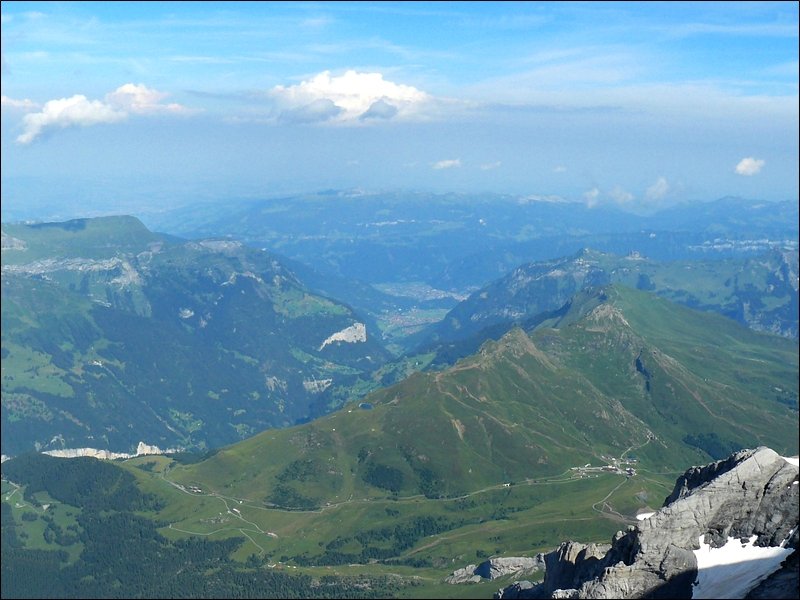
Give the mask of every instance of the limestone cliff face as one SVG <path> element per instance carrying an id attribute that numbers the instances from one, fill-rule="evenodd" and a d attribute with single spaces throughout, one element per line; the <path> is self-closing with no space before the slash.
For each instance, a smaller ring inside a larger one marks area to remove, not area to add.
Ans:
<path id="1" fill-rule="evenodd" d="M 520 585 L 510 586 L 496 594 L 501 598 L 691 598 L 697 574 L 697 560 L 693 551 L 698 549 L 701 536 L 713 548 L 722 547 L 729 538 L 743 539 L 755 536 L 757 546 L 788 546 L 796 549 L 798 542 L 798 467 L 768 448 L 763 447 L 753 450 L 743 450 L 724 460 L 702 467 L 693 467 L 680 477 L 662 509 L 626 532 L 617 532 L 610 549 L 604 553 L 595 546 L 568 542 L 545 556 L 546 574 L 544 582 L 538 586 Z"/>
<path id="2" fill-rule="evenodd" d="M 472 564 L 455 571 L 444 580 L 449 584 L 476 583 L 486 580 L 490 580 L 507 575 L 513 574 L 518 575 L 529 574 L 545 568 L 544 555 L 539 553 L 534 557 L 501 557 L 489 559 L 477 565 Z"/>
<path id="3" fill-rule="evenodd" d="M 125 459 L 145 455 L 155 455 L 178 451 L 174 449 L 163 450 L 154 445 L 149 445 L 143 442 L 139 442 L 135 454 L 115 452 L 103 449 L 87 448 L 81 448 L 50 450 L 42 453 L 55 457 L 62 458 L 92 457 L 102 460 L 108 460 Z"/>

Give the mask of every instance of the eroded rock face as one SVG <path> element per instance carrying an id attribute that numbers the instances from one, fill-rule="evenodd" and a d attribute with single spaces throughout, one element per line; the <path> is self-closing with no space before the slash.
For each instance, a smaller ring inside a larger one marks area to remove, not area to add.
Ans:
<path id="1" fill-rule="evenodd" d="M 506 600 L 512 600 L 528 598 L 540 598 L 544 596 L 536 596 L 530 595 L 534 589 L 539 587 L 528 581 L 519 581 L 505 588 L 495 595 L 495 599 L 500 597 Z"/>
<path id="2" fill-rule="evenodd" d="M 539 554 L 532 558 L 526 557 L 517 557 L 495 558 L 485 561 L 479 565 L 475 571 L 475 574 L 487 579 L 495 579 L 502 576 L 518 573 L 531 573 L 545 568 L 544 555 Z"/>
<path id="3" fill-rule="evenodd" d="M 568 589 L 578 587 L 580 583 L 588 578 L 593 577 L 600 562 L 612 547 L 607 545 L 584 544 L 570 541 L 564 543 L 554 552 L 545 555 L 546 573 L 545 580 L 543 584 L 545 593 L 547 598 L 559 589 Z"/>
<path id="4" fill-rule="evenodd" d="M 743 450 L 724 460 L 702 467 L 693 467 L 680 477 L 662 509 L 626 532 L 617 532 L 607 553 L 597 546 L 567 542 L 545 556 L 546 574 L 543 584 L 524 589 L 511 587 L 498 593 L 497 598 L 690 598 L 698 570 L 694 552 L 702 535 L 711 547 L 722 547 L 729 538 L 743 539 L 757 536 L 757 546 L 798 546 L 798 468 L 770 449 L 762 447 L 755 450 Z"/>
<path id="5" fill-rule="evenodd" d="M 477 568 L 476 564 L 470 564 L 463 568 L 456 570 L 449 576 L 445 578 L 445 582 L 451 584 L 476 583 L 480 582 L 482 578 L 474 573 Z"/>
<path id="6" fill-rule="evenodd" d="M 493 558 L 485 561 L 477 566 L 473 564 L 453 572 L 445 581 L 452 584 L 469 583 L 477 583 L 484 580 L 490 580 L 510 574 L 528 574 L 545 569 L 545 560 L 543 554 L 538 554 L 534 557 L 515 557 Z"/>

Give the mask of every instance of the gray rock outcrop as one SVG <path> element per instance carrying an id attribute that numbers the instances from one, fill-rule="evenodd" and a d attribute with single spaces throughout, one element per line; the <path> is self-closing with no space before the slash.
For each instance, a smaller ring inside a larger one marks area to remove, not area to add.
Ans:
<path id="1" fill-rule="evenodd" d="M 445 582 L 451 584 L 478 583 L 482 581 L 481 576 L 474 574 L 477 567 L 475 564 L 470 564 L 463 568 L 456 570 L 449 576 L 445 578 Z"/>
<path id="2" fill-rule="evenodd" d="M 492 580 L 502 576 L 514 574 L 519 575 L 530 574 L 539 570 L 545 570 L 545 558 L 543 554 L 538 554 L 534 557 L 515 557 L 493 558 L 485 561 L 478 565 L 471 565 L 455 571 L 444 580 L 449 584 L 476 583 L 486 580 Z"/>
<path id="3" fill-rule="evenodd" d="M 628 530 L 616 534 L 608 551 L 598 546 L 567 542 L 545 556 L 546 568 L 544 582 L 535 587 L 501 589 L 496 598 L 691 598 L 697 574 L 697 560 L 693 551 L 698 549 L 701 536 L 713 548 L 721 547 L 730 538 L 744 539 L 756 536 L 757 546 L 787 546 L 798 548 L 798 468 L 768 448 L 762 447 L 755 450 L 743 450 L 722 461 L 703 467 L 693 467 L 680 477 L 661 510 Z"/>

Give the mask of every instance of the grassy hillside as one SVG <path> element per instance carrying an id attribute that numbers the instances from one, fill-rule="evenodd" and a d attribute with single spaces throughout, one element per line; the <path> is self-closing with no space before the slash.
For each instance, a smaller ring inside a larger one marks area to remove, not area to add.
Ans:
<path id="1" fill-rule="evenodd" d="M 715 438 L 728 445 L 751 446 L 767 444 L 787 452 L 796 450 L 797 342 L 754 333 L 723 318 L 693 311 L 643 292 L 615 286 L 578 295 L 566 314 L 528 334 L 518 328 L 444 372 L 417 374 L 399 384 L 369 396 L 361 409 L 357 405 L 300 428 L 266 432 L 223 451 L 188 471 L 202 483 L 227 486 L 234 493 L 249 497 L 259 489 L 265 502 L 288 507 L 316 507 L 354 495 L 369 498 L 377 493 L 422 494 L 428 497 L 449 497 L 489 485 L 560 473 L 574 465 L 600 461 L 601 455 L 619 456 L 626 448 L 642 446 L 637 454 L 663 466 L 673 467 L 711 456 L 696 439 Z M 262 454 L 271 460 L 255 469 L 252 463 Z"/>
<path id="2" fill-rule="evenodd" d="M 798 348 L 795 341 L 753 332 L 722 317 L 694 311 L 641 291 L 611 285 L 577 295 L 563 312 L 528 332 L 516 328 L 498 341 L 486 343 L 480 352 L 439 373 L 421 373 L 311 423 L 285 429 L 266 431 L 193 462 L 177 456 L 138 457 L 119 465 L 132 476 L 140 499 L 151 499 L 146 517 L 157 522 L 158 543 L 178 548 L 189 539 L 226 543 L 233 567 L 260 573 L 296 572 L 313 577 L 389 577 L 401 587 L 386 588 L 385 596 L 490 597 L 496 586 L 487 583 L 465 589 L 441 582 L 451 571 L 489 556 L 530 555 L 568 539 L 603 541 L 632 521 L 638 511 L 659 507 L 670 491 L 675 477 L 691 464 L 703 464 L 734 447 L 769 445 L 785 455 L 797 453 Z M 4 484 L 3 496 L 16 526 L 29 533 L 24 548 L 51 551 L 60 547 L 55 538 L 43 541 L 41 517 L 26 522 L 13 484 Z M 30 475 L 34 468 L 16 469 L 17 485 L 30 486 L 35 495 L 58 493 Z M 73 553 L 60 558 L 64 565 L 82 561 Z M 84 522 L 65 515 L 63 527 Z"/>
<path id="3" fill-rule="evenodd" d="M 52 224 L 3 226 L 2 333 L 3 453 L 15 453 L 29 449 L 90 446 L 128 452 L 140 441 L 161 446 L 215 447 L 241 439 L 267 427 L 289 425 L 327 412 L 347 400 L 351 387 L 386 360 L 387 354 L 375 336 L 376 331 L 346 305 L 310 292 L 273 254 L 224 240 L 185 241 L 150 233 L 136 218 L 117 217 Z"/>

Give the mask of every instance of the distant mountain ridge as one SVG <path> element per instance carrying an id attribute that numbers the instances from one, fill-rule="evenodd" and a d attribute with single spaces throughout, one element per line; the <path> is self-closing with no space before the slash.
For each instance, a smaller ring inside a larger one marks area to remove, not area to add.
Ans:
<path id="1" fill-rule="evenodd" d="M 346 400 L 349 386 L 376 367 L 388 356 L 369 325 L 348 306 L 310 292 L 273 254 L 228 240 L 189 241 L 150 232 L 134 217 L 111 217 L 31 225 L 2 225 L 2 253 L 3 453 L 13 453 L 35 447 L 99 447 L 128 452 L 141 440 L 164 447 L 185 446 L 212 447 L 231 442 L 271 426 L 289 425 L 327 411 Z M 361 336 L 332 337 L 357 325 Z"/>
<path id="2" fill-rule="evenodd" d="M 649 291 L 690 307 L 722 314 L 756 330 L 769 332 L 796 339 L 798 334 L 798 250 L 776 250 L 754 257 L 722 260 L 659 262 L 634 254 L 623 257 L 584 248 L 572 256 L 521 265 L 505 276 L 476 291 L 450 311 L 441 321 L 414 336 L 420 350 L 473 339 L 467 350 L 488 337 L 496 337 L 516 324 L 530 327 L 542 313 L 559 309 L 576 293 L 587 287 L 616 283 Z"/>
<path id="3" fill-rule="evenodd" d="M 147 216 L 158 229 L 186 237 L 232 236 L 248 243 L 263 246 L 323 271 L 369 283 L 422 281 L 441 289 L 463 291 L 475 289 L 527 262 L 572 254 L 584 246 L 622 255 L 635 251 L 658 260 L 713 258 L 750 255 L 789 244 L 797 250 L 798 224 L 798 202 L 767 202 L 728 197 L 708 202 L 691 202 L 641 216 L 613 206 L 588 206 L 582 203 L 537 202 L 529 197 L 489 194 L 437 194 L 406 192 L 371 193 L 331 191 L 288 197 L 202 205 Z"/>

